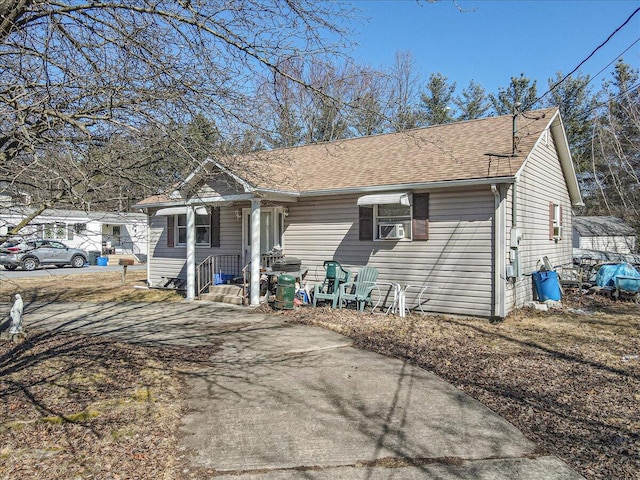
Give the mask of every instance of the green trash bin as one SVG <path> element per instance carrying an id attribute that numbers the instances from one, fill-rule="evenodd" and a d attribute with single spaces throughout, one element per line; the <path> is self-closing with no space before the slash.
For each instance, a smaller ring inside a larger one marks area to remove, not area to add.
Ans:
<path id="1" fill-rule="evenodd" d="M 295 279 L 292 275 L 282 274 L 278 278 L 276 293 L 276 298 L 273 306 L 278 309 L 293 309 L 295 293 Z"/>

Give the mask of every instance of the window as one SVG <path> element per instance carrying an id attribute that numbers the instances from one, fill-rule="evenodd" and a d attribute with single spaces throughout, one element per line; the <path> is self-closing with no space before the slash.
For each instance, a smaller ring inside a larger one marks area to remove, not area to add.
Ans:
<path id="1" fill-rule="evenodd" d="M 554 203 L 549 203 L 549 240 L 553 240 L 557 241 L 562 238 L 563 231 L 563 217 L 562 206 Z"/>
<path id="2" fill-rule="evenodd" d="M 48 223 L 42 225 L 42 235 L 44 239 L 48 239 L 69 240 L 73 239 L 73 233 L 71 229 L 68 230 L 66 224 L 61 222 L 56 222 L 54 223 Z"/>
<path id="3" fill-rule="evenodd" d="M 374 206 L 374 210 L 375 232 L 375 239 L 382 240 L 388 240 L 411 239 L 411 206 L 396 204 L 380 204 Z"/>
<path id="4" fill-rule="evenodd" d="M 195 229 L 196 245 L 209 245 L 210 241 L 210 224 L 208 215 L 195 215 Z M 181 214 L 176 216 L 177 234 L 177 240 L 176 245 L 183 246 L 187 245 L 187 225 L 186 214 Z"/>
<path id="5" fill-rule="evenodd" d="M 359 240 L 428 240 L 429 234 L 428 222 L 429 222 L 428 194 L 422 193 L 412 195 L 413 201 L 411 206 L 399 203 L 368 205 L 360 206 L 359 215 Z"/>
<path id="6" fill-rule="evenodd" d="M 195 214 L 195 240 L 196 246 L 201 246 L 220 247 L 220 210 L 217 208 L 213 208 L 210 215 Z M 187 225 L 186 214 L 167 215 L 167 247 L 187 246 Z"/>

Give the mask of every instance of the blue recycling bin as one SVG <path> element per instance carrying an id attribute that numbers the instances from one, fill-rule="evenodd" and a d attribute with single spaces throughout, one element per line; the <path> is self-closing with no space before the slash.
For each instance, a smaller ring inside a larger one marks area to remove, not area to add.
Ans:
<path id="1" fill-rule="evenodd" d="M 226 284 L 234 278 L 234 275 L 222 273 L 218 273 L 214 274 L 214 285 L 217 285 Z"/>
<path id="2" fill-rule="evenodd" d="M 539 301 L 544 301 L 548 300 L 559 301 L 561 298 L 561 292 L 558 273 L 553 271 L 537 271 L 532 274 L 534 288 Z"/>

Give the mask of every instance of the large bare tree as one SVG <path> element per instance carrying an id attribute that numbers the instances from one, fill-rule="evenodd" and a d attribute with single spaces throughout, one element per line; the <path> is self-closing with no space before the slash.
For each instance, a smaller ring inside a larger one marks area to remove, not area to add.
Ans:
<path id="1" fill-rule="evenodd" d="M 95 153 L 118 147 L 126 138 L 136 138 L 136 146 L 145 144 L 139 138 L 151 133 L 169 144 L 183 137 L 184 127 L 200 114 L 215 123 L 221 134 L 250 125 L 252 117 L 247 105 L 254 88 L 254 78 L 268 74 L 295 82 L 305 82 L 278 68 L 283 57 L 299 60 L 339 53 L 347 40 L 344 28 L 352 12 L 343 3 L 303 0 L 0 0 L 0 183 L 30 192 L 40 210 L 58 202 L 82 206 L 98 183 L 136 182 L 151 188 L 159 186 L 150 173 L 156 156 L 141 154 L 140 161 L 149 163 L 149 169 L 137 169 L 135 177 L 127 174 L 127 168 L 136 165 L 135 157 L 114 161 L 114 156 Z M 195 161 L 188 149 L 181 149 L 186 158 Z M 179 173 L 167 172 L 167 180 Z"/>

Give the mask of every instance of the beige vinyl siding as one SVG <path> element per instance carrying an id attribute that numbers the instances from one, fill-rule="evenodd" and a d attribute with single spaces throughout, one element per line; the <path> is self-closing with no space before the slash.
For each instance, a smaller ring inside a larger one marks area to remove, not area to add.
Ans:
<path id="1" fill-rule="evenodd" d="M 149 280 L 152 286 L 159 286 L 163 280 L 162 277 L 175 277 L 186 278 L 186 246 L 167 247 L 167 216 L 150 216 L 150 253 L 149 264 L 150 276 Z M 242 226 L 241 221 L 236 219 L 235 213 L 235 207 L 222 206 L 220 217 L 220 247 L 215 248 L 196 246 L 196 264 L 200 263 L 210 255 L 241 255 L 242 251 L 241 246 Z"/>
<path id="2" fill-rule="evenodd" d="M 420 287 L 427 286 L 425 311 L 458 314 L 474 314 L 490 317 L 492 302 L 492 221 L 494 197 L 489 188 L 485 187 L 474 190 L 431 191 L 429 198 L 429 241 L 359 241 L 358 236 L 358 217 L 357 196 L 345 196 L 316 199 L 302 199 L 297 203 L 289 206 L 289 215 L 285 222 L 284 247 L 286 255 L 300 258 L 310 270 L 307 280 L 319 283 L 324 277 L 323 260 L 336 260 L 356 272 L 361 266 L 370 265 L 379 269 L 381 282 L 390 282 L 417 286 L 407 291 L 407 306 L 415 307 Z"/>
<path id="3" fill-rule="evenodd" d="M 531 273 L 537 270 L 541 265 L 540 260 L 543 256 L 547 256 L 553 266 L 565 265 L 572 263 L 572 209 L 569 195 L 557 152 L 550 135 L 548 144 L 541 141 L 532 151 L 520 174 L 518 185 L 518 225 L 523 233 L 520 245 L 522 276 L 509 286 L 507 293 L 508 311 L 512 306 L 519 307 L 533 298 Z M 557 241 L 549 239 L 549 202 L 561 205 L 563 218 L 563 234 L 561 239 Z"/>
<path id="4" fill-rule="evenodd" d="M 208 181 L 200 186 L 194 197 L 199 198 L 239 194 L 244 192 L 241 186 L 227 174 L 221 174 L 216 178 Z"/>

